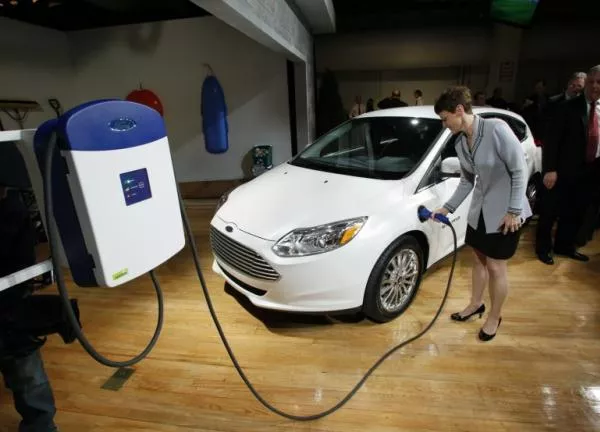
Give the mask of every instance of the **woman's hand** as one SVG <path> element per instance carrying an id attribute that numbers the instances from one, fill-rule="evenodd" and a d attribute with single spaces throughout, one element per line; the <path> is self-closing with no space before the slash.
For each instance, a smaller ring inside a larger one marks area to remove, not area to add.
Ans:
<path id="1" fill-rule="evenodd" d="M 508 213 L 504 217 L 501 224 L 500 228 L 505 236 L 508 232 L 514 232 L 518 231 L 521 226 L 520 216 Z"/>
<path id="2" fill-rule="evenodd" d="M 440 214 L 444 216 L 447 216 L 449 212 L 449 210 L 445 208 L 440 208 L 438 209 L 437 209 L 431 213 L 431 219 L 433 219 L 438 222 L 439 222 L 435 217 L 436 214 Z"/>

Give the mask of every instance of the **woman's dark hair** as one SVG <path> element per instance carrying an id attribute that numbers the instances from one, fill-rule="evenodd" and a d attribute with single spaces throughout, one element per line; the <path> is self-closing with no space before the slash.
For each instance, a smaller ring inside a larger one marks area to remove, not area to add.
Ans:
<path id="1" fill-rule="evenodd" d="M 422 91 L 420 89 L 416 89 L 418 90 L 415 90 L 414 94 L 418 97 L 422 97 L 423 95 Z"/>
<path id="2" fill-rule="evenodd" d="M 466 113 L 471 114 L 472 112 L 472 98 L 470 88 L 463 86 L 453 86 L 446 89 L 440 96 L 436 102 L 434 108 L 436 114 L 446 111 L 451 113 L 455 113 L 457 106 L 462 105 Z"/>

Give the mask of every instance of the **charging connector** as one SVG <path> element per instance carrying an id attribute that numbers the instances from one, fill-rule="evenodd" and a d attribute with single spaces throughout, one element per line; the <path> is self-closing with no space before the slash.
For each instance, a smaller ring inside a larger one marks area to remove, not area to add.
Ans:
<path id="1" fill-rule="evenodd" d="M 421 222 L 425 222 L 426 220 L 431 219 L 432 212 L 424 206 L 420 205 L 418 209 L 418 215 L 419 219 Z M 442 223 L 450 226 L 451 225 L 450 221 L 447 217 L 439 213 L 435 215 L 435 219 Z"/>

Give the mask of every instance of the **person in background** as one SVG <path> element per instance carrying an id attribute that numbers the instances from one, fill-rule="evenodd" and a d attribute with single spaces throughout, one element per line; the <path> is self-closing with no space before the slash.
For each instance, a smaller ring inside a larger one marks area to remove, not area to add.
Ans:
<path id="1" fill-rule="evenodd" d="M 552 124 L 556 109 L 560 106 L 561 103 L 576 97 L 580 95 L 584 88 L 587 74 L 583 72 L 576 72 L 570 77 L 565 91 L 553 96 L 549 98 L 544 114 L 545 130 L 545 136 L 541 137 L 544 141 L 549 133 L 549 128 Z"/>
<path id="2" fill-rule="evenodd" d="M 473 106 L 478 106 L 480 107 L 487 106 L 486 101 L 485 93 L 481 91 L 477 91 L 479 92 L 475 93 L 474 98 Z"/>
<path id="3" fill-rule="evenodd" d="M 56 412 L 54 396 L 43 364 L 40 349 L 44 341 L 12 326 L 11 317 L 18 306 L 31 294 L 32 289 L 22 284 L 0 292 L 0 372 L 3 376 L 6 387 L 12 391 L 15 408 L 22 417 L 18 432 L 49 432 L 58 431 L 53 419 Z M 8 191 L 6 187 L 0 185 L 0 277 L 6 276 L 36 263 L 35 246 L 35 230 L 26 207 L 16 191 Z"/>
<path id="4" fill-rule="evenodd" d="M 600 109 L 598 101 L 600 97 L 600 64 L 590 69 L 587 75 L 584 91 L 578 96 L 563 102 L 557 108 L 543 148 L 543 184 L 548 190 L 556 189 L 559 203 L 558 222 L 553 246 L 551 234 L 553 220 L 549 218 L 541 219 L 536 232 L 536 251 L 540 260 L 551 265 L 553 260 L 550 254 L 553 248 L 554 254 L 566 256 L 578 261 L 588 261 L 589 257 L 577 251 L 577 233 L 581 228 L 584 215 L 587 208 L 597 209 L 599 204 L 600 182 Z"/>
<path id="5" fill-rule="evenodd" d="M 546 84 L 545 80 L 539 80 L 535 82 L 534 93 L 527 97 L 524 102 L 522 108 L 522 116 L 529 125 L 533 135 L 536 139 L 541 139 L 545 132 L 544 115 L 549 100 L 549 96 L 546 92 Z"/>
<path id="6" fill-rule="evenodd" d="M 491 302 L 491 309 L 486 321 L 479 331 L 479 340 L 488 341 L 494 338 L 502 321 L 502 308 L 508 293 L 508 276 L 507 263 L 517 249 L 522 223 L 532 215 L 525 192 L 527 183 L 527 166 L 520 142 L 506 122 L 499 119 L 486 119 L 472 113 L 472 99 L 468 87 L 451 87 L 441 94 L 434 108 L 445 126 L 452 134 L 459 135 L 455 145 L 461 168 L 461 177 L 457 189 L 443 207 L 434 211 L 431 218 L 438 214 L 454 213 L 473 190 L 473 194 L 468 214 L 468 224 L 465 242 L 474 249 L 474 258 L 472 273 L 472 289 L 470 302 L 462 311 L 451 314 L 453 320 L 463 322 L 475 315 L 482 316 L 485 311 L 483 300 L 484 290 L 488 282 Z"/>
<path id="7" fill-rule="evenodd" d="M 361 96 L 355 96 L 355 99 L 354 104 L 351 110 L 350 109 L 349 118 L 351 119 L 366 112 L 366 109 L 364 104 L 362 104 L 362 100 Z"/>
<path id="8" fill-rule="evenodd" d="M 587 76 L 586 72 L 575 72 L 570 78 L 567 84 L 567 87 L 565 91 L 553 96 L 549 98 L 549 103 L 554 104 L 569 100 L 580 95 L 583 90 Z"/>
<path id="9" fill-rule="evenodd" d="M 508 105 L 507 101 L 503 98 L 503 92 L 501 87 L 496 87 L 493 92 L 493 96 L 487 100 L 487 105 L 495 108 L 504 109 L 508 109 Z"/>
<path id="10" fill-rule="evenodd" d="M 423 96 L 422 90 L 418 89 L 414 91 L 415 104 L 416 106 L 420 106 L 424 105 Z"/>
<path id="11" fill-rule="evenodd" d="M 401 99 L 401 92 L 398 90 L 393 90 L 391 97 L 388 97 L 380 101 L 377 105 L 379 109 L 383 109 L 399 107 L 405 107 L 409 105 Z"/>
<path id="12" fill-rule="evenodd" d="M 370 112 L 375 110 L 374 104 L 374 100 L 371 98 L 370 97 L 367 101 L 366 106 L 366 112 Z"/>
<path id="13" fill-rule="evenodd" d="M 551 253 L 552 247 L 552 241 L 550 232 L 558 217 L 559 207 L 559 194 L 556 188 L 551 188 L 541 187 L 538 196 L 538 208 L 539 218 L 537 228 L 536 254 L 539 260 L 546 264 L 551 265 L 555 264 Z M 547 142 L 552 131 L 553 124 L 556 120 L 556 113 L 561 104 L 566 101 L 578 96 L 582 91 L 585 85 L 586 73 L 582 72 L 577 72 L 572 74 L 569 80 L 565 91 L 550 98 L 544 113 L 545 134 L 541 138 L 542 143 Z"/>

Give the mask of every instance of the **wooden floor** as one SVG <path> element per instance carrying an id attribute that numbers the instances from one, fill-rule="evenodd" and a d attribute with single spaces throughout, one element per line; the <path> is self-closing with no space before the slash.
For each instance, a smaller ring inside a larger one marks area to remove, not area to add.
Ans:
<path id="1" fill-rule="evenodd" d="M 102 385 L 115 371 L 93 361 L 78 343 L 64 345 L 59 337 L 51 336 L 43 351 L 58 406 L 57 420 L 62 432 L 101 431 L 237 431 L 244 432 L 299 431 L 380 432 L 403 431 L 600 431 L 600 240 L 583 249 L 593 257 L 588 264 L 559 258 L 555 266 L 549 267 L 535 260 L 532 243 L 534 226 L 528 227 L 510 270 L 511 287 L 499 333 L 494 341 L 482 344 L 476 337 L 482 320 L 466 323 L 452 323 L 447 316 L 465 305 L 470 295 L 469 250 L 460 251 L 450 299 L 438 323 L 421 339 L 389 358 L 345 407 L 330 416 L 314 422 L 292 422 L 269 412 L 252 396 L 232 366 L 209 315 L 187 248 L 157 271 L 166 295 L 166 319 L 161 339 L 149 357 L 135 367 L 135 373 L 120 391 L 103 390 Z M 191 203 L 189 211 L 201 250 L 202 264 L 223 328 L 248 376 L 265 398 L 282 410 L 299 415 L 315 414 L 338 403 L 385 350 L 416 333 L 429 322 L 441 299 L 448 275 L 450 258 L 428 274 L 413 305 L 401 318 L 382 326 L 367 321 L 343 322 L 322 317 L 306 317 L 257 311 L 224 290 L 224 282 L 211 272 L 206 232 L 214 204 Z M 144 278 L 117 290 L 87 290 L 73 286 L 71 293 L 80 300 L 84 329 L 90 340 L 104 354 L 119 361 L 138 353 L 152 334 L 157 308 L 149 278 Z M 0 431 L 16 431 L 18 420 L 10 395 L 2 389 L 0 400 Z"/>

